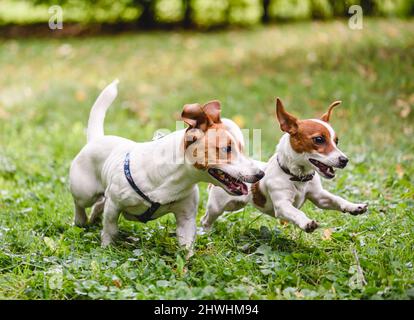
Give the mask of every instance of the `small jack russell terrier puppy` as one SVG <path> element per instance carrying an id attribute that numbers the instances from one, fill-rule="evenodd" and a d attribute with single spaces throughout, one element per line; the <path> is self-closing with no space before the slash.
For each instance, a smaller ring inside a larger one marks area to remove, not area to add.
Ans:
<path id="1" fill-rule="evenodd" d="M 317 222 L 308 218 L 305 213 L 299 210 L 307 199 L 311 201 L 317 206 L 321 208 L 341 211 L 356 215 L 366 212 L 368 204 L 358 204 L 352 203 L 323 189 L 320 177 L 331 179 L 335 177 L 335 168 L 345 168 L 349 160 L 338 148 L 338 138 L 329 122 L 333 109 L 341 103 L 340 101 L 334 102 L 320 119 L 299 120 L 292 115 L 286 112 L 281 100 L 277 97 L 276 113 L 281 129 L 284 133 L 277 147 L 276 152 L 267 163 L 257 161 L 258 166 L 265 171 L 265 178 L 251 185 L 248 195 L 238 196 L 231 196 L 214 186 L 210 186 L 206 213 L 202 219 L 202 226 L 204 231 L 209 231 L 215 220 L 225 211 L 235 211 L 240 209 L 250 202 L 258 209 L 264 213 L 292 222 L 306 232 L 312 232 L 319 226 Z"/>
<path id="2" fill-rule="evenodd" d="M 121 137 L 104 135 L 104 119 L 107 110 L 117 95 L 117 80 L 105 88 L 97 99 L 91 110 L 87 130 L 87 143 L 72 162 L 70 170 L 70 189 L 75 203 L 75 225 L 85 226 L 88 220 L 85 209 L 93 206 L 90 220 L 91 224 L 97 222 L 103 212 L 103 228 L 101 236 L 102 246 L 108 246 L 113 242 L 118 230 L 118 219 L 121 212 L 127 220 L 146 222 L 162 216 L 170 212 L 174 213 L 177 221 L 177 235 L 179 244 L 191 251 L 196 232 L 196 218 L 199 196 L 197 183 L 201 181 L 209 182 L 222 188 L 232 195 L 247 194 L 247 187 L 242 181 L 252 183 L 259 181 L 264 174 L 253 161 L 243 155 L 228 127 L 234 128 L 235 124 L 220 117 L 221 108 L 219 101 L 213 101 L 202 106 L 198 104 L 185 105 L 182 112 L 182 120 L 190 126 L 186 129 L 174 132 L 154 141 L 138 143 Z M 222 139 L 217 139 L 217 131 Z"/>

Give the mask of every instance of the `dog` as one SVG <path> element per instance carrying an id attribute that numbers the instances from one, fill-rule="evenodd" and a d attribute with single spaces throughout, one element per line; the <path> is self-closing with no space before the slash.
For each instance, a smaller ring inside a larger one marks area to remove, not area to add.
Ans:
<path id="1" fill-rule="evenodd" d="M 104 134 L 104 119 L 107 110 L 118 94 L 117 79 L 103 90 L 92 107 L 89 118 L 87 130 L 87 143 L 72 162 L 69 175 L 70 189 L 75 205 L 75 225 L 82 227 L 88 225 L 88 218 L 85 209 L 93 206 L 89 224 L 96 224 L 103 214 L 103 227 L 101 235 L 101 243 L 104 248 L 113 243 L 118 231 L 118 220 L 121 213 L 128 220 L 146 222 L 160 217 L 171 212 L 175 214 L 177 225 L 176 232 L 179 244 L 190 251 L 195 240 L 196 228 L 196 217 L 199 199 L 198 182 L 203 181 L 219 186 L 231 195 L 242 195 L 248 192 L 246 182 L 253 183 L 259 181 L 264 174 L 253 161 L 243 155 L 233 135 L 227 129 L 228 125 L 235 126 L 227 121 L 220 121 L 221 104 L 217 101 L 212 101 L 205 104 L 188 104 L 184 106 L 181 116 L 182 120 L 188 125 L 187 129 L 176 131 L 153 141 L 138 143 L 121 137 Z"/>
<path id="2" fill-rule="evenodd" d="M 346 212 L 356 216 L 367 211 L 367 204 L 356 204 L 348 201 L 323 189 L 320 177 L 332 180 L 335 176 L 335 168 L 345 168 L 349 160 L 338 147 L 338 137 L 329 122 L 333 109 L 342 102 L 336 101 L 330 105 L 327 112 L 319 119 L 300 120 L 286 111 L 281 100 L 277 97 L 276 104 L 276 114 L 280 127 L 284 134 L 276 148 L 276 152 L 267 163 L 257 161 L 256 163 L 265 173 L 265 177 L 258 182 L 251 184 L 247 195 L 239 196 L 231 196 L 214 186 L 210 186 L 206 214 L 201 218 L 202 232 L 208 232 L 217 218 L 225 211 L 236 211 L 251 203 L 260 211 L 274 217 L 289 221 L 308 233 L 312 232 L 320 226 L 316 221 L 309 218 L 300 209 L 306 200 L 310 200 L 319 208 Z"/>

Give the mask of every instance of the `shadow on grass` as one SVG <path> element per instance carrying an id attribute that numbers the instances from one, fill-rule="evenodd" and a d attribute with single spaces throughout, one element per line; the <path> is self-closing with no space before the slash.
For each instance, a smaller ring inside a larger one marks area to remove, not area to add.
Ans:
<path id="1" fill-rule="evenodd" d="M 316 254 L 320 255 L 320 250 L 316 248 L 306 246 L 300 241 L 293 240 L 282 235 L 281 231 L 277 229 L 269 230 L 266 226 L 261 226 L 260 229 L 249 228 L 244 230 L 240 234 L 240 239 L 245 245 L 237 248 L 239 251 L 245 253 L 253 253 L 257 251 L 259 247 L 264 246 L 268 246 L 272 251 L 282 253 L 288 253 L 286 254 L 297 252 L 310 254 L 314 255 Z"/>

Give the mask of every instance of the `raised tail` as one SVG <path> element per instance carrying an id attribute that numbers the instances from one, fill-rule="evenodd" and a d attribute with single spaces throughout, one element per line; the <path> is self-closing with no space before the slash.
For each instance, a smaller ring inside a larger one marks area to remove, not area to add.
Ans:
<path id="1" fill-rule="evenodd" d="M 104 121 L 106 112 L 109 107 L 117 96 L 118 92 L 117 85 L 120 80 L 116 79 L 103 90 L 98 97 L 93 106 L 91 110 L 88 122 L 87 133 L 87 142 L 89 142 L 100 137 L 104 136 Z"/>

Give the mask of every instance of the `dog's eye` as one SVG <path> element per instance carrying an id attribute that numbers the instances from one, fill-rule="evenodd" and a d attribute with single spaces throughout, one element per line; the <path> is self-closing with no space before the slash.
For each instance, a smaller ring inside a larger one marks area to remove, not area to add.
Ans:
<path id="1" fill-rule="evenodd" d="M 325 143 L 325 138 L 322 136 L 317 136 L 319 137 L 314 137 L 313 140 L 315 144 L 321 144 Z"/>
<path id="2" fill-rule="evenodd" d="M 230 146 L 222 147 L 222 151 L 225 153 L 230 153 L 232 150 L 231 146 L 229 145 Z"/>

